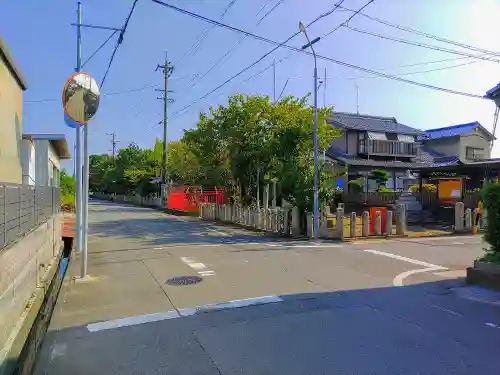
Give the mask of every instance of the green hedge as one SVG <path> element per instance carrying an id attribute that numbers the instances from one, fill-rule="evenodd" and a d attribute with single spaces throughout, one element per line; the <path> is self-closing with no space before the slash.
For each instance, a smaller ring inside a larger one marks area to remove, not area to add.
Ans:
<path id="1" fill-rule="evenodd" d="M 491 182 L 486 184 L 483 190 L 483 196 L 484 204 L 487 214 L 488 224 L 484 238 L 485 240 L 490 246 L 489 252 L 500 254 L 500 184 Z"/>

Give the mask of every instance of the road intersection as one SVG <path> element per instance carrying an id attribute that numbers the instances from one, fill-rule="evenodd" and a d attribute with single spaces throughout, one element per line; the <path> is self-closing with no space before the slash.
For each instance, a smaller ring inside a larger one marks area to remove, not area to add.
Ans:
<path id="1" fill-rule="evenodd" d="M 464 297 L 463 271 L 482 251 L 483 246 L 479 237 L 418 238 L 346 243 L 322 241 L 318 243 L 272 237 L 238 228 L 199 221 L 195 218 L 170 216 L 153 210 L 123 205 L 95 202 L 90 205 L 89 276 L 86 280 L 72 279 L 78 270 L 78 255 L 74 258 L 64 284 L 37 367 L 37 374 L 89 373 L 154 374 L 422 374 L 500 374 L 500 362 L 495 354 L 500 344 L 500 307 L 495 302 L 481 303 Z M 191 285 L 170 285 L 168 281 L 179 276 L 199 281 Z"/>

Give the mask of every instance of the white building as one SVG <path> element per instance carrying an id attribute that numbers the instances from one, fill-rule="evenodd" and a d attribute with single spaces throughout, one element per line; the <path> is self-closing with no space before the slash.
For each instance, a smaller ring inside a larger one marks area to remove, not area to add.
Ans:
<path id="1" fill-rule="evenodd" d="M 40 186 L 59 186 L 60 164 L 60 160 L 66 159 L 70 159 L 70 155 L 67 142 L 64 135 L 56 134 L 23 134 L 23 138 L 21 147 L 22 163 L 22 183 L 25 184 Z"/>

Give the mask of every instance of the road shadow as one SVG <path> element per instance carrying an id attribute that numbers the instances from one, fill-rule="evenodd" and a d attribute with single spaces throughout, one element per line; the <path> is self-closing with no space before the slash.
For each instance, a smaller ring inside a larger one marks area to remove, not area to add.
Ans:
<path id="1" fill-rule="evenodd" d="M 325 374 L 388 375 L 428 374 L 495 375 L 500 374 L 500 359 L 497 354 L 500 343 L 500 330 L 486 324 L 500 324 L 499 308 L 457 298 L 452 291 L 463 284 L 463 280 L 457 279 L 406 286 L 284 295 L 280 296 L 282 302 L 220 310 L 201 308 L 192 316 L 157 321 L 138 324 L 139 320 L 127 320 L 128 326 L 91 332 L 85 327 L 74 327 L 48 332 L 35 371 L 37 375 L 49 373 L 53 375 L 98 373 L 103 374 L 167 374 L 171 373 L 220 375 L 245 374 L 321 375 Z"/>

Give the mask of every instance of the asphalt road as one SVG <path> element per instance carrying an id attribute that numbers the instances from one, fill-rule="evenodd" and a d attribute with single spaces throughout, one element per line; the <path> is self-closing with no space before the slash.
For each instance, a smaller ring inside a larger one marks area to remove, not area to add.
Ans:
<path id="1" fill-rule="evenodd" d="M 410 239 L 349 243 L 295 241 L 182 217 L 171 216 L 144 208 L 95 202 L 90 205 L 89 279 L 67 283 L 63 290 L 37 366 L 37 373 L 64 374 L 287 374 L 405 374 L 500 374 L 500 305 L 474 301 L 463 283 L 464 270 L 483 251 L 480 237 L 452 237 L 432 239 Z M 177 276 L 200 276 L 202 281 L 194 285 L 168 285 L 166 281 Z M 72 262 L 73 272 L 78 270 L 77 258 Z"/>

